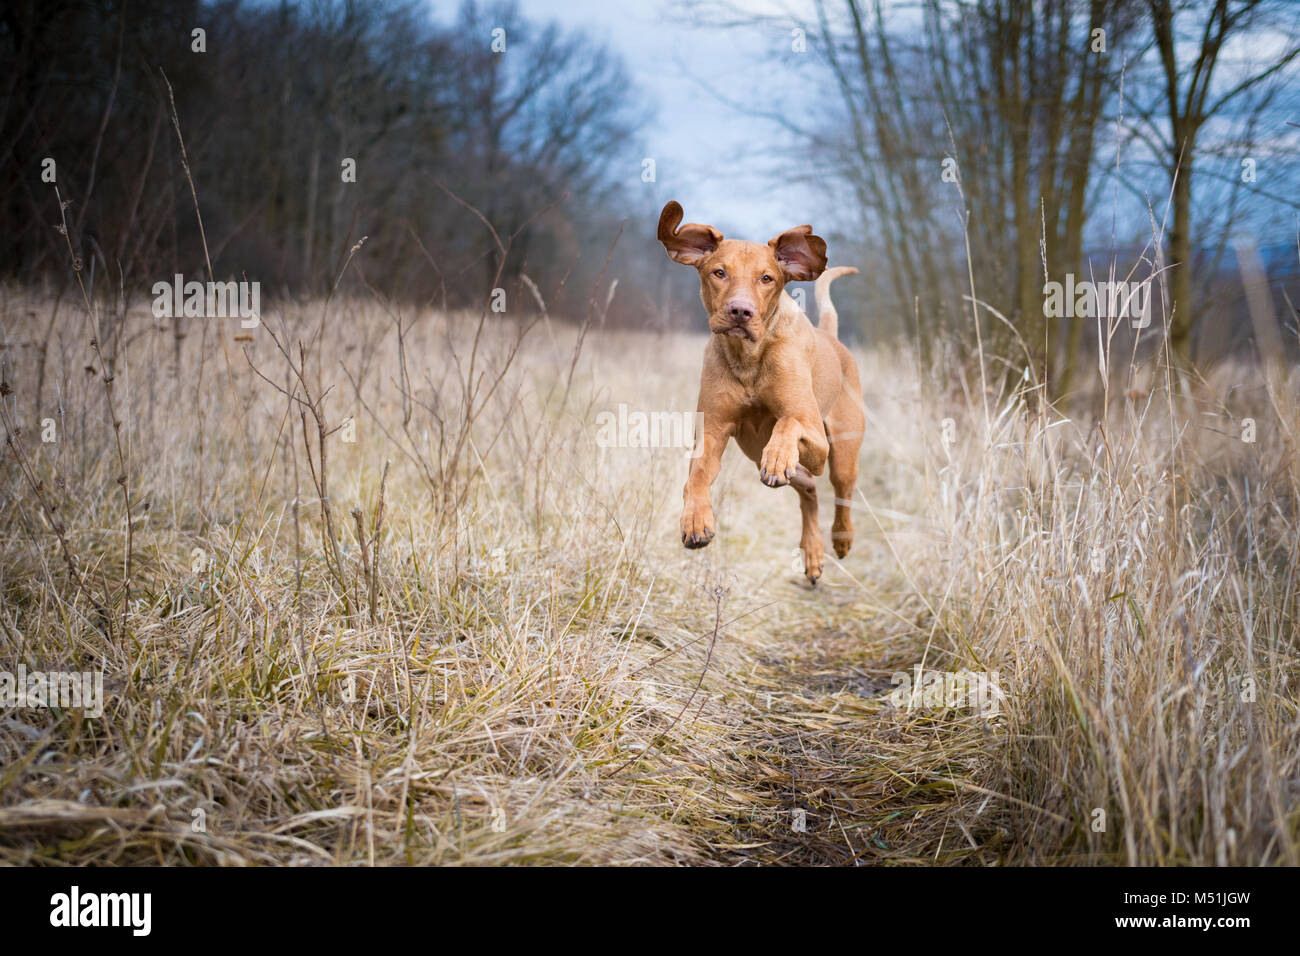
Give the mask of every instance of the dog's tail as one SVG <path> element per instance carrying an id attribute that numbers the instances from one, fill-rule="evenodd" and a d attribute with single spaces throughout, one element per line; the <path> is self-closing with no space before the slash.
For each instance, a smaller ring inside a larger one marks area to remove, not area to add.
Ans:
<path id="1" fill-rule="evenodd" d="M 827 332 L 833 336 L 838 337 L 838 315 L 830 296 L 830 285 L 836 279 L 843 276 L 857 274 L 859 269 L 849 266 L 829 268 L 816 280 L 814 288 L 815 298 L 818 310 L 818 328 Z"/>

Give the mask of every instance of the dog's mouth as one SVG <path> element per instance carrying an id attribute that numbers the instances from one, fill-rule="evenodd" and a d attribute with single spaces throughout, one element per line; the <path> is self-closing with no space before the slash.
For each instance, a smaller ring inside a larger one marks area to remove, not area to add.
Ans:
<path id="1" fill-rule="evenodd" d="M 734 324 L 723 329 L 716 331 L 715 334 L 732 337 L 741 338 L 751 342 L 756 341 L 756 337 L 747 325 L 739 324 Z"/>

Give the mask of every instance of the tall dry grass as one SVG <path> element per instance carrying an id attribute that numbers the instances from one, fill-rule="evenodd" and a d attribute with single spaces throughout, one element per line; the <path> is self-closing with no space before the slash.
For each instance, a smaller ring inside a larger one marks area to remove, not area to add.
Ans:
<path id="1" fill-rule="evenodd" d="M 109 694 L 104 717 L 32 707 L 0 713 L 0 859 L 14 863 L 1296 863 L 1300 748 L 1296 707 L 1297 382 L 1223 368 L 1207 383 L 1109 399 L 1103 416 L 1070 420 L 1041 408 L 1031 387 L 985 394 L 959 355 L 922 373 L 907 352 L 861 354 L 868 415 L 854 551 L 810 591 L 801 581 L 796 496 L 764 487 L 734 448 L 714 489 L 719 538 L 701 553 L 681 550 L 676 531 L 686 460 L 681 449 L 600 448 L 594 416 L 623 402 L 639 410 L 691 410 L 703 338 L 578 329 L 544 318 L 430 313 L 347 300 L 276 307 L 246 342 L 233 320 L 197 322 L 180 345 L 141 305 L 118 316 L 112 387 L 119 430 L 106 410 L 104 370 L 88 353 L 87 317 L 28 289 L 3 290 L 6 453 L 0 476 L 0 668 L 102 669 Z M 924 669 L 996 671 L 1007 700 L 993 719 L 952 705 L 901 711 L 887 701 L 893 673 Z M 1242 442 L 1243 418 L 1254 418 L 1257 441 Z M 56 441 L 40 441 L 45 417 L 56 421 Z"/>

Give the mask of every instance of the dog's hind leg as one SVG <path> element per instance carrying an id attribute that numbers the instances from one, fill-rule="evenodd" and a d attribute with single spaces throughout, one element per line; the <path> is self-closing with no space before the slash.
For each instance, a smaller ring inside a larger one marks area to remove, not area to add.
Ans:
<path id="1" fill-rule="evenodd" d="M 837 557 L 843 558 L 850 552 L 854 536 L 852 510 L 858 474 L 860 447 L 864 437 L 865 415 L 855 390 L 847 389 L 842 393 L 826 423 L 830 447 L 828 472 L 835 494 L 835 505 L 831 536 L 833 549 Z"/>
<path id="2" fill-rule="evenodd" d="M 790 484 L 799 493 L 802 521 L 801 549 L 804 557 L 805 574 L 811 584 L 815 585 L 822 574 L 824 561 L 824 546 L 818 523 L 818 501 L 815 479 L 801 464 L 796 469 Z"/>

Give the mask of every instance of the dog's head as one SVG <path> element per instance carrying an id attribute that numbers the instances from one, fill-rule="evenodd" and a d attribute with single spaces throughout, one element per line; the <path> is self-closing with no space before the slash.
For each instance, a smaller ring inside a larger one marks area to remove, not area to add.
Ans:
<path id="1" fill-rule="evenodd" d="M 708 313 L 710 329 L 714 334 L 736 336 L 754 343 L 765 334 L 777 311 L 778 302 L 786 282 L 815 280 L 827 268 L 826 243 L 806 224 L 786 230 L 765 244 L 725 239 L 715 227 L 693 223 L 680 225 L 684 209 L 674 200 L 663 208 L 658 227 L 658 238 L 674 261 L 697 268 L 701 282 L 701 297 Z"/>

